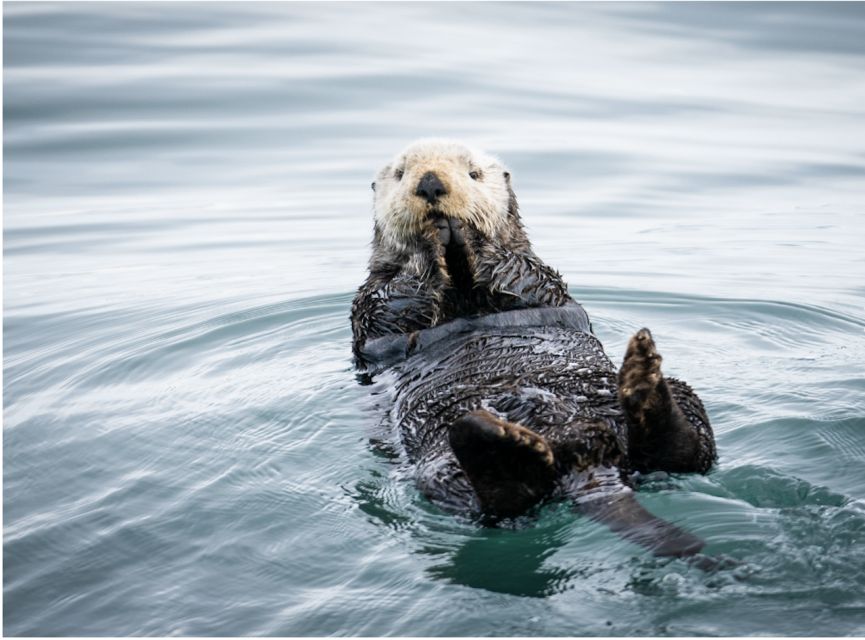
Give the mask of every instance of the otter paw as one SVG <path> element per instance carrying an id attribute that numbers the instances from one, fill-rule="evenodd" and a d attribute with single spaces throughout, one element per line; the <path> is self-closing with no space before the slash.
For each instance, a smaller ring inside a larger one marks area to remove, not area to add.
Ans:
<path id="1" fill-rule="evenodd" d="M 461 220 L 454 218 L 449 218 L 450 228 L 450 240 L 455 246 L 464 247 L 466 243 L 466 236 L 467 228 Z"/>
<path id="2" fill-rule="evenodd" d="M 447 246 L 451 240 L 451 230 L 448 218 L 440 215 L 432 217 L 431 221 L 437 233 L 437 241 L 443 246 Z"/>
<path id="3" fill-rule="evenodd" d="M 647 423 L 647 417 L 661 409 L 669 394 L 664 392 L 666 385 L 661 370 L 662 356 L 658 354 L 650 331 L 644 327 L 630 339 L 622 366 L 618 376 L 618 393 L 620 402 L 626 413 L 629 423 L 645 427 Z"/>
<path id="4" fill-rule="evenodd" d="M 441 246 L 446 247 L 452 245 L 460 247 L 464 247 L 466 243 L 467 228 L 461 220 L 443 215 L 437 214 L 430 217 L 431 223 L 435 230 L 437 239 Z"/>
<path id="5" fill-rule="evenodd" d="M 522 426 L 502 420 L 487 411 L 479 410 L 467 414 L 449 426 L 449 441 L 460 465 L 466 473 L 480 501 L 482 509 L 486 514 L 503 517 L 510 517 L 522 513 L 550 492 L 553 487 L 555 478 L 554 455 L 547 441 L 540 435 Z"/>

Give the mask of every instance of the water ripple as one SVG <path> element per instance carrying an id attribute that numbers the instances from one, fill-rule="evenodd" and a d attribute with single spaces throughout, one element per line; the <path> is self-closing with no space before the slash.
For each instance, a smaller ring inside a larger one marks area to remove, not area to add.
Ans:
<path id="1" fill-rule="evenodd" d="M 865 453 L 865 288 L 861 283 L 865 22 L 860 4 L 526 4 L 262 3 L 201 5 L 11 3 L 4 6 L 4 633 L 10 635 L 742 635 L 863 634 Z M 369 257 L 371 175 L 404 143 L 421 135 L 454 135 L 498 154 L 510 166 L 525 221 L 539 255 L 564 274 L 615 362 L 638 327 L 652 328 L 669 374 L 689 380 L 706 402 L 718 438 L 719 464 L 708 476 L 654 475 L 643 479 L 639 499 L 647 508 L 706 539 L 707 552 L 737 561 L 708 574 L 680 560 L 658 560 L 562 505 L 548 505 L 509 528 L 492 529 L 440 512 L 416 490 L 401 454 L 376 422 L 388 388 L 358 385 L 350 368 L 348 306 Z"/>

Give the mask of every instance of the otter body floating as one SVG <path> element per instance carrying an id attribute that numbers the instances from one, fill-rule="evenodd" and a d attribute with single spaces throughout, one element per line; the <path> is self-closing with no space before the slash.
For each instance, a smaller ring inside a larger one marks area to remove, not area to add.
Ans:
<path id="1" fill-rule="evenodd" d="M 418 486 L 429 499 L 450 511 L 475 512 L 492 519 L 517 516 L 545 499 L 564 499 L 626 538 L 665 556 L 690 556 L 702 549 L 702 540 L 648 513 L 634 498 L 626 478 L 631 471 L 707 472 L 716 457 L 714 437 L 702 403 L 686 383 L 661 375 L 661 359 L 647 328 L 632 336 L 621 368 L 617 371 L 594 335 L 586 311 L 570 297 L 562 277 L 536 257 L 524 232 L 508 173 L 495 159 L 452 142 L 422 141 L 409 147 L 379 173 L 375 182 L 375 227 L 369 277 L 358 291 L 352 306 L 353 350 L 356 367 L 370 377 L 387 369 L 394 373 L 395 399 L 387 418 L 396 426 L 408 457 L 415 465 Z"/>

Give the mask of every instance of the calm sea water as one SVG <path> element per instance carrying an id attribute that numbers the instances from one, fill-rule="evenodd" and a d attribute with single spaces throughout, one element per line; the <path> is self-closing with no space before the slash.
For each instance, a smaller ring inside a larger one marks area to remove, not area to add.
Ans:
<path id="1" fill-rule="evenodd" d="M 865 634 L 865 23 L 865 4 L 795 4 L 43 4 L 4 3 L 4 631 L 10 635 L 402 635 Z M 655 477 L 642 487 L 643 505 L 708 540 L 707 552 L 737 557 L 742 565 L 708 574 L 677 560 L 660 561 L 559 504 L 518 529 L 489 529 L 443 514 L 421 498 L 392 450 L 375 442 L 376 412 L 350 369 L 348 310 L 353 291 L 364 276 L 371 230 L 370 179 L 377 168 L 414 137 L 457 137 L 496 153 L 509 165 L 537 253 L 563 273 L 616 361 L 634 329 L 650 326 L 665 357 L 666 371 L 691 381 L 706 402 L 716 431 L 721 462 L 709 476 Z"/>

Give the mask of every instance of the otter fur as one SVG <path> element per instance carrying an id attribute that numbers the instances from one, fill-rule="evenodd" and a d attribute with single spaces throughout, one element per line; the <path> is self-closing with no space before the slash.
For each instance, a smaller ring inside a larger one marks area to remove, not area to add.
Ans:
<path id="1" fill-rule="evenodd" d="M 633 471 L 707 472 L 717 457 L 713 433 L 701 400 L 686 383 L 661 375 L 661 359 L 648 328 L 631 337 L 621 368 L 616 368 L 604 352 L 584 309 L 572 299 L 561 276 L 535 255 L 522 224 L 509 172 L 494 157 L 452 141 L 422 140 L 410 145 L 377 174 L 374 184 L 374 231 L 369 273 L 352 304 L 353 353 L 356 367 L 368 378 L 387 370 L 393 377 L 393 403 L 387 415 L 415 469 L 418 487 L 431 501 L 451 511 L 478 514 L 490 521 L 517 516 L 546 500 L 565 499 L 590 516 L 658 555 L 689 556 L 703 547 L 702 540 L 650 514 L 635 501 L 629 479 Z"/>

